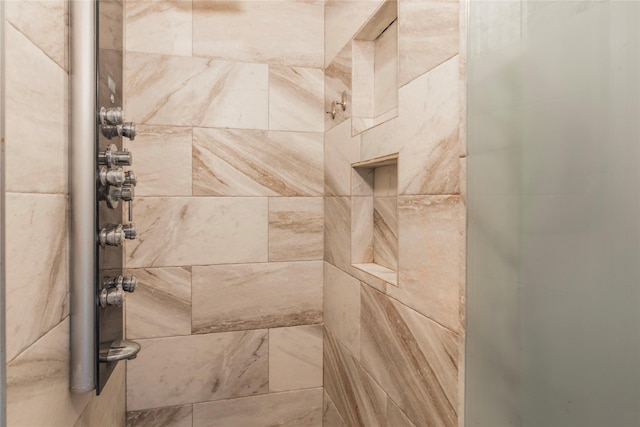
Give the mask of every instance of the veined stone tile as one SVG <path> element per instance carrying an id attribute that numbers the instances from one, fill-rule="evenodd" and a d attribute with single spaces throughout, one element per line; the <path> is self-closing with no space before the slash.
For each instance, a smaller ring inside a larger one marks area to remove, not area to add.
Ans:
<path id="1" fill-rule="evenodd" d="M 259 396 L 213 402 L 199 403 L 193 406 L 193 427 L 246 426 L 322 427 L 323 394 L 321 388 L 268 394 Z"/>
<path id="2" fill-rule="evenodd" d="M 324 263 L 324 282 L 323 305 L 324 309 L 323 316 L 325 326 L 355 357 L 359 359 L 360 349 L 360 281 L 328 263 Z"/>
<path id="3" fill-rule="evenodd" d="M 329 64 L 345 45 L 349 43 L 349 45 L 352 38 L 367 21 L 385 0 L 352 0 L 348 1 L 340 0 L 327 0 L 325 8 L 325 66 Z"/>
<path id="4" fill-rule="evenodd" d="M 342 92 L 346 92 L 347 105 L 345 110 L 343 111 L 340 105 L 336 107 L 336 115 L 333 119 L 330 114 L 325 114 L 325 131 L 329 130 L 343 122 L 352 116 L 352 46 L 349 42 L 339 53 L 325 69 L 324 86 L 324 104 L 325 112 L 332 112 L 331 105 L 333 101 L 342 101 Z"/>
<path id="5" fill-rule="evenodd" d="M 353 356 L 347 352 L 325 327 L 324 350 L 324 384 L 325 390 L 330 397 L 342 418 L 350 426 L 360 426 L 364 427 L 385 426 L 386 422 L 387 394 L 360 365 Z"/>
<path id="6" fill-rule="evenodd" d="M 321 196 L 323 191 L 323 135 L 319 133 L 287 132 L 269 132 L 257 130 L 243 130 L 194 128 L 193 165 L 194 195 L 241 196 Z"/>
<path id="7" fill-rule="evenodd" d="M 454 333 L 370 287 L 364 286 L 362 290 L 361 347 L 361 362 L 364 367 L 416 425 L 425 426 L 457 426 L 458 343 L 460 338 Z"/>
<path id="8" fill-rule="evenodd" d="M 323 400 L 324 404 L 323 415 L 323 427 L 348 427 L 338 412 L 330 397 L 325 391 Z"/>
<path id="9" fill-rule="evenodd" d="M 173 55 L 192 56 L 192 7 L 191 2 L 179 1 L 126 1 L 125 5 L 126 15 L 126 51 L 131 51 Z"/>
<path id="10" fill-rule="evenodd" d="M 359 196 L 355 197 L 351 197 L 351 264 L 373 263 L 374 259 L 374 198 L 370 196 Z"/>
<path id="11" fill-rule="evenodd" d="M 192 427 L 192 404 L 187 405 L 159 408 L 128 412 L 127 415 L 127 427 Z"/>
<path id="12" fill-rule="evenodd" d="M 350 266 L 351 246 L 351 207 L 350 198 L 346 197 L 327 197 L 324 199 L 325 205 L 324 242 L 324 260 L 343 270 L 347 270 Z"/>
<path id="13" fill-rule="evenodd" d="M 363 133 L 362 139 L 361 160 L 370 159 L 399 152 L 398 193 L 407 195 L 422 194 L 459 194 L 459 158 L 461 151 L 459 142 L 460 110 L 458 57 L 456 56 L 400 89 L 400 116 Z"/>
<path id="14" fill-rule="evenodd" d="M 166 267 L 129 270 L 127 274 L 134 274 L 139 281 L 135 292 L 127 296 L 126 303 L 126 336 L 131 339 L 146 338 L 191 334 L 191 267 Z"/>
<path id="15" fill-rule="evenodd" d="M 377 197 L 388 197 L 397 195 L 397 163 L 392 165 L 377 167 L 373 169 L 374 173 L 373 195 Z"/>
<path id="16" fill-rule="evenodd" d="M 139 179 L 135 189 L 136 196 L 190 196 L 192 192 L 192 132 L 191 128 L 158 126 L 139 125 L 133 150 L 135 155 L 135 162 L 134 167 Z"/>
<path id="17" fill-rule="evenodd" d="M 404 0 L 398 2 L 399 42 L 399 85 L 403 86 L 415 78 L 425 73 L 459 53 L 459 1 L 446 1 Z"/>
<path id="18" fill-rule="evenodd" d="M 397 19 L 375 40 L 374 81 L 374 104 L 373 117 L 381 116 L 398 108 L 398 28 Z"/>
<path id="19" fill-rule="evenodd" d="M 127 362 L 127 409 L 137 410 L 212 400 L 227 399 L 260 394 L 268 392 L 268 334 L 266 330 L 254 330 L 182 337 L 158 338 L 139 340 L 142 349 L 136 359 Z"/>
<path id="20" fill-rule="evenodd" d="M 6 198 L 6 332 L 6 358 L 10 361 L 61 321 L 66 316 L 68 283 L 67 262 L 67 203 L 65 195 L 17 194 L 7 193 Z"/>
<path id="21" fill-rule="evenodd" d="M 360 160 L 360 152 L 361 136 L 356 134 L 355 138 L 351 136 L 351 120 L 346 120 L 325 133 L 324 144 L 325 142 L 324 157 L 324 180 L 325 196 L 347 196 L 351 195 L 351 179 L 352 169 L 351 164 Z"/>
<path id="22" fill-rule="evenodd" d="M 388 399 L 387 414 L 387 426 L 392 427 L 417 427 L 402 411 L 393 401 L 392 399 Z"/>
<path id="23" fill-rule="evenodd" d="M 269 388 L 270 392 L 293 390 L 317 387 L 322 387 L 323 374 L 322 363 L 323 329 L 322 325 L 309 325 L 270 329 L 269 334 Z"/>
<path id="24" fill-rule="evenodd" d="M 323 69 L 279 66 L 270 66 L 269 95 L 269 130 L 314 132 L 324 132 L 324 76 Z"/>
<path id="25" fill-rule="evenodd" d="M 124 363 L 119 363 L 111 375 L 108 382 L 99 396 L 91 393 L 91 400 L 80 417 L 73 426 L 76 427 L 98 427 L 103 426 L 126 427 L 126 411 L 125 407 L 126 403 L 126 369 Z"/>
<path id="26" fill-rule="evenodd" d="M 192 267 L 193 276 L 192 283 L 193 309 L 192 332 L 201 333 L 314 324 L 322 323 L 322 261 L 304 261 L 304 262 L 239 264 L 201 267 L 197 266 Z"/>
<path id="27" fill-rule="evenodd" d="M 373 262 L 393 270 L 398 270 L 398 224 L 397 197 L 373 197 Z"/>
<path id="28" fill-rule="evenodd" d="M 319 2 L 277 1 L 242 1 L 202 1 L 194 2 L 193 32 L 194 43 L 193 47 L 194 55 L 242 61 L 316 68 L 323 68 L 323 41 L 324 37 L 323 16 L 324 3 Z"/>
<path id="29" fill-rule="evenodd" d="M 202 265 L 267 261 L 268 204 L 266 198 L 179 198 L 174 198 L 137 198 L 134 202 L 134 209 L 138 231 L 138 239 L 127 241 L 125 248 L 127 268 Z"/>
<path id="30" fill-rule="evenodd" d="M 6 97 L 6 191 L 49 193 L 67 193 L 67 154 L 68 126 L 68 75 L 64 70 L 28 39 L 11 25 L 5 27 L 6 63 L 12 65 L 6 68 Z M 22 2 L 6 2 L 21 11 Z M 33 7 L 36 3 L 24 2 Z"/>
<path id="31" fill-rule="evenodd" d="M 460 315 L 460 290 L 464 283 L 465 209 L 460 196 L 401 196 L 399 200 L 399 286 L 395 288 L 388 287 L 389 295 L 445 326 L 456 331 L 461 328 Z"/>
<path id="32" fill-rule="evenodd" d="M 5 12 L 6 20 L 25 36 L 43 52 L 63 69 L 67 71 L 68 27 L 68 2 L 63 0 L 55 0 L 33 1 L 21 0 L 23 1 L 5 1 Z M 36 67 L 35 71 L 42 73 L 42 69 Z M 7 67 L 8 73 L 12 67 Z M 41 79 L 44 74 L 39 74 Z M 14 68 L 14 62 L 10 62 Z M 49 106 L 46 102 L 43 106 Z M 28 70 L 20 70 L 23 72 Z"/>
<path id="33" fill-rule="evenodd" d="M 323 219 L 324 205 L 323 199 L 319 197 L 313 198 L 300 197 L 286 198 L 274 198 L 269 198 L 269 261 L 321 260 L 323 256 L 323 231 L 324 223 Z"/>
<path id="34" fill-rule="evenodd" d="M 187 126 L 225 127 L 251 129 L 268 129 L 268 66 L 264 64 L 252 64 L 202 58 L 182 57 L 130 52 L 126 56 L 125 76 L 127 97 L 126 108 L 128 119 L 140 124 Z"/>
<path id="35" fill-rule="evenodd" d="M 13 360 L 7 364 L 6 394 L 7 398 L 7 425 L 16 426 L 69 426 L 74 424 L 91 398 L 90 394 L 73 394 L 69 392 L 69 322 L 68 317 L 40 339 L 36 343 Z"/>

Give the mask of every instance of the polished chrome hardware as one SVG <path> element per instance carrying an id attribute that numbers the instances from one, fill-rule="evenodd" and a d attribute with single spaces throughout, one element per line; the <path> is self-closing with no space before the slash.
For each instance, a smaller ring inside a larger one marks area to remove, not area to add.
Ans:
<path id="1" fill-rule="evenodd" d="M 125 291 L 130 293 L 134 292 L 137 286 L 137 278 L 133 275 L 128 276 L 117 276 L 119 277 L 108 276 L 103 279 L 103 288 L 110 288 L 121 287 Z"/>
<path id="2" fill-rule="evenodd" d="M 125 178 L 124 185 L 131 186 L 136 186 L 137 184 L 137 177 L 134 171 L 127 171 L 125 174 Z"/>
<path id="3" fill-rule="evenodd" d="M 99 121 L 101 125 L 119 125 L 123 124 L 124 118 L 123 111 L 121 107 L 111 107 L 109 108 L 101 107 L 99 113 Z"/>
<path id="4" fill-rule="evenodd" d="M 102 308 L 106 308 L 108 306 L 114 306 L 121 307 L 123 303 L 124 299 L 124 291 L 121 285 L 115 287 L 107 288 L 103 288 L 100 293 L 99 298 L 99 303 Z"/>
<path id="5" fill-rule="evenodd" d="M 102 228 L 98 234 L 98 239 L 99 243 L 102 247 L 109 246 L 122 246 L 124 239 L 134 240 L 137 235 L 135 224 L 125 224 L 124 226 L 121 224 L 108 224 L 103 228 Z"/>
<path id="6" fill-rule="evenodd" d="M 124 185 L 121 187 L 114 187 L 110 188 L 110 194 L 114 200 L 118 200 L 129 201 L 133 200 L 134 196 L 134 187 L 129 185 Z"/>
<path id="7" fill-rule="evenodd" d="M 112 185 L 115 186 L 122 186 L 123 184 L 127 185 L 127 176 L 128 172 L 126 172 L 120 167 L 112 169 L 108 169 L 105 167 L 101 167 L 99 173 L 99 179 L 102 186 Z"/>
<path id="8" fill-rule="evenodd" d="M 114 168 L 118 166 L 132 166 L 132 154 L 125 149 L 124 151 L 117 151 L 117 148 L 115 144 L 110 144 L 108 148 L 105 151 L 98 154 L 98 161 L 100 165 L 104 165 L 110 168 Z"/>
<path id="9" fill-rule="evenodd" d="M 133 341 L 119 340 L 113 342 L 109 348 L 101 349 L 99 355 L 99 362 L 116 362 L 122 360 L 128 360 L 135 359 L 141 348 L 140 344 Z"/>
<path id="10" fill-rule="evenodd" d="M 135 123 L 131 122 L 126 122 L 121 125 L 119 129 L 119 134 L 120 136 L 128 138 L 133 141 L 134 140 L 137 133 L 137 131 Z"/>

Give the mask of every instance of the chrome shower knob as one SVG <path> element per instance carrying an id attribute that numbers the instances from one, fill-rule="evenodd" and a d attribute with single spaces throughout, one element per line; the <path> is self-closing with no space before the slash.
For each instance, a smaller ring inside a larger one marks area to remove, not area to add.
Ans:
<path id="1" fill-rule="evenodd" d="M 137 133 L 136 127 L 135 123 L 131 122 L 127 122 L 122 124 L 119 128 L 119 135 L 123 137 L 129 138 L 132 142 L 134 140 Z"/>
<path id="2" fill-rule="evenodd" d="M 124 238 L 130 240 L 134 240 L 137 236 L 137 231 L 136 227 L 134 223 L 128 223 L 130 224 L 125 224 L 121 227 L 123 227 Z"/>
<path id="3" fill-rule="evenodd" d="M 128 150 L 118 151 L 116 144 L 110 144 L 105 151 L 98 154 L 98 161 L 100 165 L 104 165 L 110 168 L 114 168 L 118 166 L 132 166 L 132 155 Z"/>
<path id="4" fill-rule="evenodd" d="M 99 173 L 99 179 L 102 186 L 112 185 L 118 187 L 123 185 L 127 183 L 127 173 L 120 167 L 112 169 L 108 169 L 105 167 L 101 167 Z"/>
<path id="5" fill-rule="evenodd" d="M 100 124 L 105 125 L 119 125 L 123 123 L 124 117 L 123 111 L 121 107 L 111 107 L 109 108 L 101 107 L 99 113 L 99 120 Z"/>
<path id="6" fill-rule="evenodd" d="M 129 276 L 126 276 L 122 277 L 122 286 L 123 290 L 130 293 L 134 292 L 137 286 L 137 278 L 133 275 Z"/>

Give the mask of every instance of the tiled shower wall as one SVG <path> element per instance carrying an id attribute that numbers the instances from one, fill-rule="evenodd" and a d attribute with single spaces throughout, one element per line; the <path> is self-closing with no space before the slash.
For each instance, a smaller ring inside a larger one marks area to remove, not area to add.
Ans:
<path id="1" fill-rule="evenodd" d="M 6 283 L 7 426 L 123 426 L 125 422 L 125 372 L 124 365 L 118 368 L 101 396 L 97 397 L 92 393 L 74 395 L 69 393 L 69 311 L 67 214 L 68 198 L 67 170 L 68 166 L 68 77 L 68 2 L 61 0 L 4 2 L 5 10 L 6 165 Z"/>
<path id="2" fill-rule="evenodd" d="M 462 125 L 464 58 L 461 54 L 461 3 L 454 1 L 398 0 L 398 62 L 399 112 L 397 117 L 353 137 L 349 107 L 334 120 L 326 117 L 325 152 L 324 378 L 324 426 L 456 426 L 460 421 L 462 359 L 464 282 L 465 208 L 463 196 L 465 162 L 464 137 Z M 397 154 L 397 195 L 398 285 L 387 283 L 352 267 L 352 229 L 376 222 L 363 213 L 352 209 L 356 193 L 352 194 L 352 164 Z M 328 0 L 325 12 L 325 100 L 326 106 L 345 89 L 351 103 L 351 88 L 362 76 L 352 74 L 352 38 L 382 2 Z"/>
<path id="3" fill-rule="evenodd" d="M 139 136 L 129 144 L 134 154 L 134 169 L 139 177 L 133 215 L 139 231 L 137 240 L 126 242 L 126 267 L 137 275 L 141 283 L 126 303 L 126 336 L 141 343 L 143 349 L 137 359 L 127 363 L 127 405 L 129 425 L 262 425 L 283 423 L 302 426 L 322 424 L 322 395 L 323 157 L 324 108 L 323 81 L 323 1 L 126 1 L 125 111 L 128 119 L 139 123 Z"/>

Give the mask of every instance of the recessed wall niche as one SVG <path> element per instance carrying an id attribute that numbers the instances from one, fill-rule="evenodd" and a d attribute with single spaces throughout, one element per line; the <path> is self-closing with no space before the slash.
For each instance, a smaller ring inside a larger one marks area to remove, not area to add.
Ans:
<path id="1" fill-rule="evenodd" d="M 352 164 L 352 210 L 351 260 L 352 266 L 388 283 L 397 286 L 398 254 L 398 233 L 397 186 L 398 154 L 386 156 Z"/>
<path id="2" fill-rule="evenodd" d="M 357 134 L 397 116 L 398 112 L 398 44 L 397 1 L 385 1 L 356 35 L 352 42 L 352 135 Z"/>

